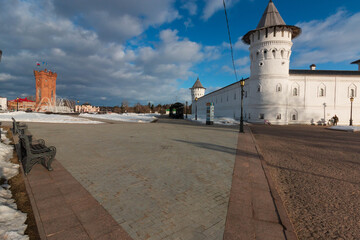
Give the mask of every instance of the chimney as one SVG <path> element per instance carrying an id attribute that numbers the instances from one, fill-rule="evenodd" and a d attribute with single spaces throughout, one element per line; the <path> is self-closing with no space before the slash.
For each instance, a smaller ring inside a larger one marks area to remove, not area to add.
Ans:
<path id="1" fill-rule="evenodd" d="M 360 59 L 351 63 L 352 64 L 357 64 L 358 66 L 358 71 L 360 71 Z"/>
<path id="2" fill-rule="evenodd" d="M 311 64 L 313 65 L 310 65 L 310 70 L 315 70 L 316 69 L 316 65 L 315 64 Z"/>

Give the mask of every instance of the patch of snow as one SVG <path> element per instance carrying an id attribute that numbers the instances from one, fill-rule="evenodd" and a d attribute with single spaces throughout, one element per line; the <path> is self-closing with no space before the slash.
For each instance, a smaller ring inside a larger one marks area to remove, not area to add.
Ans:
<path id="1" fill-rule="evenodd" d="M 147 123 L 151 122 L 157 119 L 157 116 L 159 116 L 159 114 L 143 114 L 129 113 L 119 114 L 115 113 L 103 114 L 91 114 L 83 113 L 85 114 L 80 114 L 81 117 L 85 117 L 101 119 L 107 120 L 120 121 L 130 122 Z"/>
<path id="2" fill-rule="evenodd" d="M 329 129 L 333 130 L 346 131 L 353 132 L 360 131 L 360 127 L 358 126 L 332 126 L 327 129 Z"/>
<path id="3" fill-rule="evenodd" d="M 36 113 L 32 112 L 28 113 L 19 111 L 19 112 L 0 113 L 0 121 L 12 121 L 12 117 L 17 120 L 15 121 L 22 122 L 32 122 L 53 123 L 66 123 L 87 124 L 99 124 L 103 122 L 94 121 L 87 119 L 77 117 L 68 115 L 52 114 Z"/>
<path id="4" fill-rule="evenodd" d="M 241 122 L 232 118 L 224 117 L 220 117 L 218 118 L 214 118 L 214 124 L 225 125 L 239 125 L 240 123 Z M 197 120 L 195 120 L 195 115 L 188 114 L 188 120 L 200 122 L 204 124 L 206 124 L 206 116 L 197 116 Z M 244 123 L 245 125 L 245 122 Z"/>
<path id="5" fill-rule="evenodd" d="M 11 191 L 9 190 L 10 186 L 6 183 L 0 186 L 0 239 L 23 240 L 27 240 L 30 238 L 26 235 L 23 235 L 27 227 L 25 223 L 27 218 L 27 214 L 23 213 L 17 209 L 17 205 L 12 197 Z M 8 180 L 14 176 L 18 174 L 19 164 L 14 164 L 9 161 L 12 157 L 13 153 L 13 147 L 5 143 L 10 141 L 6 141 L 0 142 L 0 177 Z M 2 140 L 6 133 L 2 128 L 1 130 Z"/>

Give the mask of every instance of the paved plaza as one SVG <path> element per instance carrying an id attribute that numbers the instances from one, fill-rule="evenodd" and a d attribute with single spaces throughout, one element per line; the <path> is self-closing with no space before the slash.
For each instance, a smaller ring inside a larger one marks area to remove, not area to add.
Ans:
<path id="1" fill-rule="evenodd" d="M 184 120 L 175 120 L 161 119 L 156 123 L 147 124 L 116 122 L 109 122 L 97 125 L 28 123 L 29 129 L 36 138 L 46 139 L 47 145 L 54 145 L 58 149 L 56 158 L 76 179 L 102 205 L 133 239 L 222 239 L 224 231 L 237 144 L 238 132 L 236 127 L 198 125 Z"/>

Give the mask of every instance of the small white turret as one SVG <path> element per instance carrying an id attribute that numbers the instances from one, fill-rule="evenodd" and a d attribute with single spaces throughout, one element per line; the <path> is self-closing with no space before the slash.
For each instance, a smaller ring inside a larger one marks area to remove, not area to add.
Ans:
<path id="1" fill-rule="evenodd" d="M 207 89 L 203 87 L 198 77 L 192 88 L 190 88 L 192 97 L 192 102 L 194 102 L 197 97 L 197 99 L 205 95 L 205 89 Z"/>

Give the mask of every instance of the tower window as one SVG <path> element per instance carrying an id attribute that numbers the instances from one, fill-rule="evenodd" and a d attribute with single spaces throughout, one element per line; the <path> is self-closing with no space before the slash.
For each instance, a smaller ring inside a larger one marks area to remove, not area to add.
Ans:
<path id="1" fill-rule="evenodd" d="M 284 58 L 284 50 L 281 50 L 281 57 Z"/>
<path id="2" fill-rule="evenodd" d="M 273 57 L 275 58 L 276 54 L 276 51 L 274 50 L 272 50 Z"/>
<path id="3" fill-rule="evenodd" d="M 276 88 L 276 92 L 281 92 L 282 89 L 281 84 L 277 84 Z"/>
<path id="4" fill-rule="evenodd" d="M 266 60 L 267 57 L 267 50 L 264 50 L 264 56 Z"/>
<path id="5" fill-rule="evenodd" d="M 258 85 L 257 92 L 261 92 L 262 90 L 261 85 Z"/>
<path id="6" fill-rule="evenodd" d="M 298 96 L 298 88 L 294 88 L 293 91 L 293 96 Z"/>
<path id="7" fill-rule="evenodd" d="M 276 119 L 280 120 L 281 118 L 281 114 L 277 114 Z"/>
<path id="8" fill-rule="evenodd" d="M 262 113 L 259 114 L 259 119 L 264 119 L 264 114 Z"/>
<path id="9" fill-rule="evenodd" d="M 268 28 L 265 29 L 266 33 L 265 32 L 266 35 L 266 39 L 268 36 Z"/>

